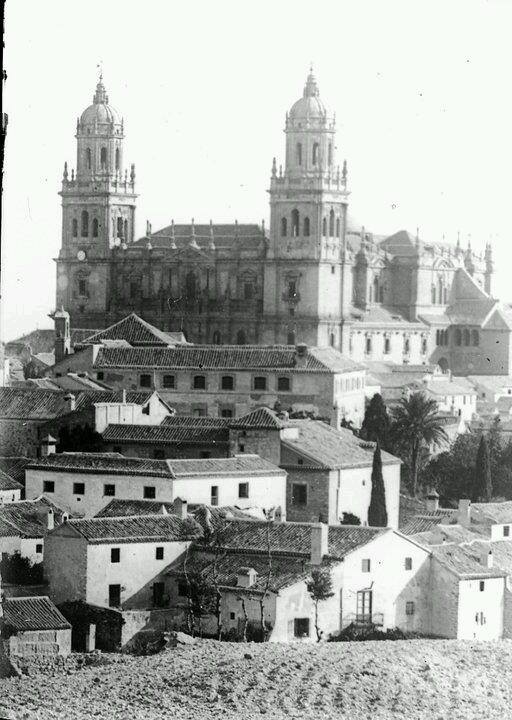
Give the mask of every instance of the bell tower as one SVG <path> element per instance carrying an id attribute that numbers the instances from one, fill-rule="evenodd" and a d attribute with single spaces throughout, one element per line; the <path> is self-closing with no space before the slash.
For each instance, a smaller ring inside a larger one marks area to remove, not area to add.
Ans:
<path id="1" fill-rule="evenodd" d="M 134 240 L 136 199 L 135 188 L 135 166 L 131 164 L 130 173 L 123 165 L 124 121 L 110 103 L 101 75 L 91 104 L 77 120 L 75 136 L 77 143 L 76 170 L 69 171 L 65 162 L 60 194 L 62 199 L 62 242 L 57 264 L 57 288 L 56 307 L 64 306 L 69 310 L 72 327 L 104 328 L 109 307 L 110 279 L 110 259 L 113 248 L 124 243 L 128 244 Z"/>
<path id="2" fill-rule="evenodd" d="M 265 288 L 274 288 L 275 292 L 265 292 L 265 314 L 274 317 L 274 338 L 268 337 L 268 341 L 289 343 L 304 342 L 309 344 L 341 347 L 341 324 L 344 275 L 342 265 L 345 255 L 346 218 L 348 199 L 346 161 L 340 169 L 336 161 L 336 135 L 335 118 L 329 115 L 320 97 L 317 81 L 311 68 L 304 87 L 303 94 L 287 114 L 285 125 L 286 145 L 284 170 L 273 160 L 270 189 L 270 236 L 265 279 Z"/>

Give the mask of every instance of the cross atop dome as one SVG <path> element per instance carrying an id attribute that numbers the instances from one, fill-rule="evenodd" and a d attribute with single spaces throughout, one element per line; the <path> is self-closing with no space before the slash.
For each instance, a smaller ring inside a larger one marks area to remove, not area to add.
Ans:
<path id="1" fill-rule="evenodd" d="M 106 92 L 106 89 L 103 83 L 103 75 L 101 70 L 96 88 L 96 91 L 93 98 L 93 104 L 108 104 L 108 96 Z"/>
<path id="2" fill-rule="evenodd" d="M 304 88 L 303 97 L 319 97 L 319 90 L 316 79 L 313 72 L 313 66 L 311 63 L 310 67 L 310 71 L 307 77 L 306 83 Z"/>

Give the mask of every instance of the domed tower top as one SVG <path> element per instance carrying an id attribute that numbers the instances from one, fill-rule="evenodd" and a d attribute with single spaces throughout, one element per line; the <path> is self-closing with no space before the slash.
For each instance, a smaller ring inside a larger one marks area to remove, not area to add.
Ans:
<path id="1" fill-rule="evenodd" d="M 100 75 L 93 98 L 93 104 L 87 107 L 83 112 L 79 121 L 79 129 L 83 130 L 90 129 L 86 126 L 93 126 L 97 132 L 112 128 L 112 125 L 122 128 L 122 119 L 118 112 L 109 104 L 109 99 L 103 81 L 102 75 Z"/>
<path id="2" fill-rule="evenodd" d="M 308 119 L 325 119 L 327 116 L 327 111 L 319 95 L 319 88 L 311 66 L 303 92 L 303 97 L 296 101 L 290 110 L 289 117 L 290 120 Z"/>

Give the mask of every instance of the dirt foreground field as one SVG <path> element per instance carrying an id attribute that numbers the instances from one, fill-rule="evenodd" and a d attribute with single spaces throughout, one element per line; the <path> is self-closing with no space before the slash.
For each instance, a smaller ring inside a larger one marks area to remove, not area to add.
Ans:
<path id="1" fill-rule="evenodd" d="M 225 718 L 301 718 L 316 719 L 343 718 L 347 720 L 402 718 L 409 720 L 486 720 L 512 718 L 512 642 L 420 641 L 341 643 L 316 645 L 234 644 L 205 641 L 168 650 L 152 657 L 106 656 L 108 664 L 44 675 L 40 674 L 0 681 L 0 717 L 25 720 L 58 718 L 64 720 L 99 718 L 111 720 L 139 720 Z"/>

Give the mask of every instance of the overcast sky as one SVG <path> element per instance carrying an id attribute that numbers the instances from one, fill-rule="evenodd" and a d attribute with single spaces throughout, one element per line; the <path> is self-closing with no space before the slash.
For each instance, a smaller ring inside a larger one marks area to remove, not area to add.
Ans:
<path id="1" fill-rule="evenodd" d="M 137 230 L 142 235 L 148 218 L 155 230 L 174 221 L 255 222 L 268 219 L 268 188 L 272 157 L 284 160 L 284 120 L 286 111 L 301 94 L 309 65 L 312 61 L 323 101 L 336 114 L 338 159 L 348 158 L 352 216 L 376 233 L 390 233 L 402 228 L 417 229 L 425 241 L 456 240 L 457 231 L 479 251 L 491 237 L 495 247 L 496 271 L 494 295 L 511 301 L 510 265 L 512 241 L 511 196 L 512 146 L 511 139 L 512 1 L 405 0 L 228 1 L 120 0 L 10 0 L 6 6 L 6 62 L 5 109 L 9 115 L 4 181 L 2 240 L 3 320 L 2 339 L 8 340 L 37 327 L 52 326 L 47 316 L 55 304 L 55 258 L 60 246 L 61 215 L 59 191 L 64 160 L 75 167 L 75 118 L 91 103 L 100 61 L 111 103 L 125 118 L 125 163 L 136 162 L 138 191 Z"/>

